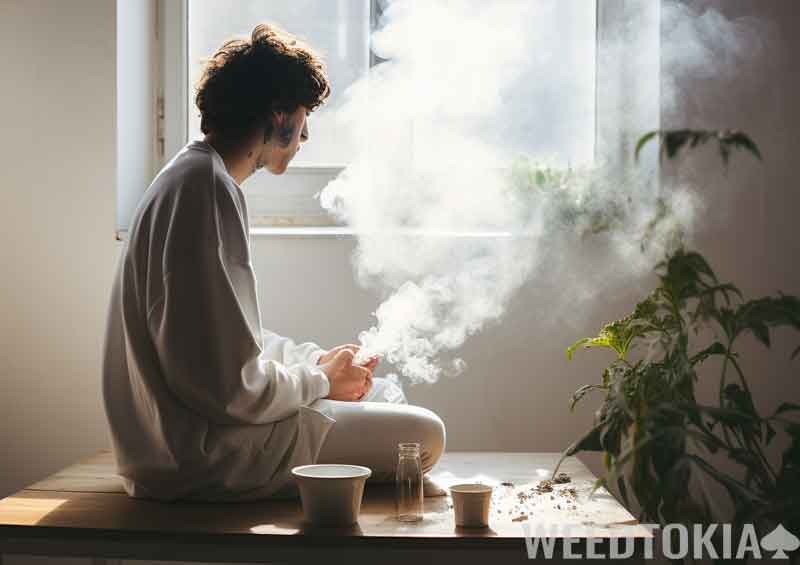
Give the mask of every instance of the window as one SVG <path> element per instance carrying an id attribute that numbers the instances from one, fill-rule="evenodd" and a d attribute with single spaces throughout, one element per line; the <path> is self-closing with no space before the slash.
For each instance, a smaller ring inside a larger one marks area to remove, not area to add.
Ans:
<path id="1" fill-rule="evenodd" d="M 329 102 L 313 114 L 309 122 L 312 141 L 303 148 L 285 175 L 277 177 L 262 172 L 247 181 L 247 192 L 252 226 L 330 226 L 332 222 L 314 196 L 347 165 L 353 151 L 347 132 L 338 127 L 333 117 L 344 99 L 346 89 L 378 62 L 370 50 L 370 33 L 380 22 L 380 13 L 387 0 L 294 0 L 288 3 L 271 0 L 241 0 L 234 3 L 215 0 L 160 0 L 161 54 L 159 111 L 165 116 L 159 131 L 162 163 L 177 152 L 188 140 L 199 136 L 199 118 L 193 101 L 194 87 L 204 61 L 227 37 L 247 35 L 258 21 L 274 22 L 306 40 L 325 54 L 333 89 Z M 518 144 L 520 152 L 560 154 L 571 162 L 580 162 L 597 155 L 623 161 L 635 136 L 647 129 L 658 127 L 658 53 L 647 47 L 658 40 L 658 3 L 647 0 L 539 0 L 545 8 L 540 16 L 547 19 L 546 31 L 535 39 L 550 48 L 555 41 L 560 46 L 544 88 L 539 77 L 522 77 L 516 96 L 527 97 L 538 81 L 537 99 L 546 101 L 522 118 L 529 123 L 517 123 L 516 132 L 525 131 Z M 408 149 L 415 160 L 430 154 L 419 140 L 436 140 L 432 124 L 413 123 L 409 138 L 418 142 Z M 562 118 L 544 135 L 531 135 L 548 115 L 549 105 L 560 105 Z M 570 97 L 570 108 L 565 112 L 559 93 L 571 88 L 587 93 L 584 98 Z M 514 116 L 502 117 L 512 123 Z"/>
<path id="2" fill-rule="evenodd" d="M 117 117 L 116 121 L 117 137 L 117 228 L 121 231 L 127 229 L 129 221 L 144 191 L 157 171 L 155 106 L 157 82 L 156 7 L 153 2 L 134 2 L 119 0 L 117 6 Z"/>

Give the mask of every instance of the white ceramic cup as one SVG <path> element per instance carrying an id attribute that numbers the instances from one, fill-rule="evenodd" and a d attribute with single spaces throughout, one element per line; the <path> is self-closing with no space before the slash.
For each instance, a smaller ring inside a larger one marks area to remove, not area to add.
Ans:
<path id="1" fill-rule="evenodd" d="M 479 484 L 458 484 L 450 487 L 450 492 L 452 497 L 456 526 L 469 528 L 473 527 L 477 528 L 488 527 L 489 523 L 489 515 L 492 487 L 487 485 Z"/>
<path id="2" fill-rule="evenodd" d="M 330 464 L 297 466 L 291 470 L 299 489 L 304 514 L 307 521 L 318 526 L 346 527 L 355 524 L 358 520 L 365 482 L 371 474 L 371 469 L 362 466 Z"/>

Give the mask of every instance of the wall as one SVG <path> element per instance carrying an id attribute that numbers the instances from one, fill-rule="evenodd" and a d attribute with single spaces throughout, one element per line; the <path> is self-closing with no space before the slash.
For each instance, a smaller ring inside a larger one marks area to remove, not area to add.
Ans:
<path id="1" fill-rule="evenodd" d="M 102 0 L 23 0 L 0 3 L 0 50 L 6 57 L 0 103 L 2 169 L 0 223 L 3 228 L 0 366 L 3 464 L 0 468 L 0 495 L 7 494 L 107 444 L 99 388 L 100 353 L 107 296 L 117 254 L 113 239 L 115 216 L 115 3 Z M 767 157 L 763 166 L 755 169 L 743 159 L 727 172 L 732 188 L 724 188 L 715 158 L 694 162 L 695 172 L 708 177 L 710 203 L 695 240 L 724 279 L 736 280 L 748 294 L 783 291 L 800 295 L 799 245 L 795 225 L 800 198 L 793 184 L 800 139 L 793 131 L 800 114 L 790 102 L 800 98 L 799 63 L 788 56 L 800 48 L 793 26 L 800 14 L 800 6 L 792 0 L 721 0 L 714 3 L 730 15 L 760 14 L 777 25 L 781 42 L 766 77 L 741 76 L 755 88 L 721 95 L 698 88 L 698 95 L 671 119 L 674 125 L 740 127 L 754 135 Z M 646 281 L 635 281 L 605 294 L 580 317 L 565 316 L 549 307 L 558 296 L 558 286 L 533 283 L 521 291 L 504 321 L 469 341 L 463 352 L 470 369 L 458 378 L 408 390 L 412 400 L 440 412 L 447 424 L 450 449 L 560 450 L 590 422 L 589 408 L 570 416 L 566 405 L 569 394 L 581 384 L 595 379 L 602 365 L 601 354 L 585 354 L 569 365 L 562 354 L 566 345 L 626 311 L 645 288 Z M 378 297 L 354 286 L 349 261 L 353 239 L 254 237 L 253 246 L 265 325 L 284 333 L 331 345 L 349 340 L 368 324 Z M 787 365 L 754 351 L 747 361 L 759 383 L 757 390 L 762 406 L 800 397 L 800 390 Z M 780 338 L 779 354 L 789 351 L 790 341 Z M 701 111 L 707 123 L 694 122 Z"/>
<path id="2" fill-rule="evenodd" d="M 3 54 L 3 78 L 0 90 L 0 171 L 3 292 L 0 301 L 3 328 L 0 407 L 3 422 L 0 426 L 0 495 L 6 494 L 108 444 L 100 401 L 99 370 L 105 307 L 116 256 L 115 233 L 116 140 L 115 119 L 115 2 L 96 0 L 19 0 L 0 2 L 0 50 Z"/>
<path id="3" fill-rule="evenodd" d="M 795 159 L 800 149 L 800 140 L 796 131 L 800 117 L 795 101 L 800 93 L 800 64 L 793 55 L 800 45 L 794 26 L 800 16 L 800 4 L 787 0 L 766 3 L 747 0 L 701 0 L 693 4 L 716 8 L 731 18 L 759 17 L 763 41 L 761 47 L 767 51 L 756 67 L 745 62 L 736 71 L 736 84 L 722 91 L 708 81 L 697 80 L 683 86 L 692 92 L 679 105 L 675 114 L 663 118 L 667 127 L 678 127 L 686 124 L 713 129 L 732 128 L 748 132 L 758 144 L 764 156 L 763 164 L 745 155 L 735 157 L 726 173 L 708 174 L 720 168 L 720 159 L 710 151 L 686 162 L 678 169 L 686 178 L 703 179 L 704 209 L 696 238 L 698 247 L 707 255 L 723 280 L 733 280 L 749 298 L 778 292 L 800 295 L 800 241 L 797 230 L 797 215 L 800 210 L 800 195 L 796 189 Z M 800 341 L 796 333 L 781 333 L 774 337 L 772 352 L 768 353 L 751 338 L 741 341 L 741 362 L 750 381 L 757 407 L 763 411 L 772 411 L 782 402 L 799 402 L 800 384 L 797 379 L 799 361 L 790 362 L 789 357 Z M 699 388 L 702 399 L 717 399 L 717 372 L 710 372 L 707 381 L 702 373 Z M 776 465 L 786 443 L 777 440 L 767 454 Z"/>

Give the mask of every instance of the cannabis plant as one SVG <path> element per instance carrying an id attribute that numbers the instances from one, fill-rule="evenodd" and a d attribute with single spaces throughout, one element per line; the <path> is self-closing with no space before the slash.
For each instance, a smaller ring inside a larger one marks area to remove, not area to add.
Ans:
<path id="1" fill-rule="evenodd" d="M 577 166 L 561 167 L 553 163 L 538 161 L 527 156 L 519 156 L 512 164 L 509 181 L 510 185 L 520 202 L 519 210 L 546 210 L 547 221 L 552 222 L 545 231 L 549 233 L 562 228 L 568 228 L 578 235 L 584 237 L 622 228 L 631 217 L 635 216 L 634 203 L 625 188 L 635 183 L 630 180 L 613 176 L 603 167 Z"/>
<path id="2" fill-rule="evenodd" d="M 583 451 L 603 451 L 606 472 L 596 486 L 616 485 L 626 505 L 633 496 L 641 508 L 641 520 L 662 523 L 708 523 L 722 517 L 714 516 L 705 492 L 692 492 L 688 485 L 709 480 L 718 484 L 730 498 L 735 524 L 756 523 L 765 528 L 780 522 L 791 531 L 800 532 L 800 405 L 785 401 L 772 413 L 762 414 L 756 408 L 737 348 L 744 335 L 751 335 L 766 348 L 770 347 L 775 329 L 800 330 L 800 299 L 782 294 L 747 300 L 733 284 L 721 282 L 701 254 L 680 248 L 656 267 L 658 286 L 625 317 L 604 326 L 597 336 L 579 340 L 566 351 L 569 359 L 580 348 L 600 348 L 612 351 L 615 359 L 603 371 L 600 382 L 582 386 L 572 395 L 571 408 L 595 391 L 604 396 L 590 431 L 566 450 L 564 457 Z M 636 152 L 650 139 L 661 138 L 662 155 L 672 159 L 681 148 L 716 140 L 726 161 L 732 147 L 745 149 L 759 157 L 758 149 L 747 136 L 738 132 L 698 132 L 683 130 L 676 132 L 652 132 L 641 141 Z M 695 397 L 698 380 L 713 378 L 710 360 L 717 359 L 717 399 L 705 405 Z M 765 451 L 778 434 L 784 434 L 788 444 L 778 464 L 770 464 Z M 729 465 L 716 466 L 719 456 L 728 459 Z M 793 351 L 792 359 L 800 355 L 800 346 Z"/>
<path id="3" fill-rule="evenodd" d="M 641 246 L 644 251 L 653 240 L 662 235 L 662 227 L 674 214 L 668 198 L 660 197 L 653 187 L 655 179 L 648 171 L 622 167 L 614 163 L 600 162 L 590 165 L 564 166 L 551 161 L 538 159 L 523 155 L 514 160 L 511 167 L 508 182 L 521 214 L 532 210 L 542 215 L 536 217 L 537 221 L 546 218 L 545 233 L 560 233 L 565 229 L 583 238 L 609 232 L 641 235 Z M 636 146 L 635 155 L 637 160 L 644 146 L 653 139 L 661 138 L 661 157 L 674 158 L 684 146 L 692 148 L 715 142 L 725 164 L 734 150 L 746 150 L 760 159 L 761 155 L 756 145 L 746 134 L 737 131 L 675 130 L 664 132 L 656 130 L 644 135 Z M 648 224 L 639 226 L 638 221 L 650 214 Z"/>

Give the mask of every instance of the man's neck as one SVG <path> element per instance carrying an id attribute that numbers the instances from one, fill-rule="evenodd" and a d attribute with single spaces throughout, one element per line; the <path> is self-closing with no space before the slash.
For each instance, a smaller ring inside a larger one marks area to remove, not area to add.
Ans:
<path id="1" fill-rule="evenodd" d="M 229 175 L 240 185 L 255 171 L 256 158 L 253 152 L 248 150 L 246 146 L 241 144 L 235 145 L 228 143 L 212 134 L 207 134 L 204 138 L 205 142 L 212 146 L 222 159 Z"/>

